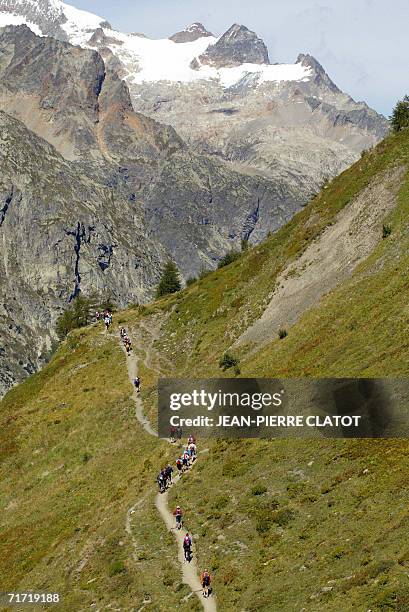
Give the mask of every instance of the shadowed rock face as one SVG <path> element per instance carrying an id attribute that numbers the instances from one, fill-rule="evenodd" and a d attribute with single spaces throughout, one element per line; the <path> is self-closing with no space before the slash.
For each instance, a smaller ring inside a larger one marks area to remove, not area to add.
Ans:
<path id="1" fill-rule="evenodd" d="M 0 31 L 0 108 L 22 120 L 27 126 L 52 144 L 68 159 L 91 158 L 100 160 L 106 157 L 115 158 L 137 157 L 141 164 L 154 160 L 166 150 L 182 148 L 183 143 L 174 130 L 134 112 L 127 87 L 113 71 L 107 70 L 102 57 L 95 51 L 81 49 L 55 39 L 38 37 L 26 26 L 8 26 Z M 112 137 L 113 131 L 117 132 L 116 138 Z"/>
<path id="2" fill-rule="evenodd" d="M 218 68 L 236 66 L 246 63 L 259 64 L 269 64 L 268 50 L 264 42 L 258 36 L 243 25 L 234 24 L 215 44 L 210 46 L 199 58 L 201 63 L 213 66 Z"/>
<path id="3" fill-rule="evenodd" d="M 183 43 L 196 41 L 198 39 L 204 37 L 210 37 L 214 35 L 206 29 L 201 23 L 195 22 L 184 30 L 177 33 L 169 37 L 169 39 L 177 43 Z"/>
<path id="4" fill-rule="evenodd" d="M 0 261 L 0 395 L 12 384 L 38 369 L 46 358 L 55 340 L 54 327 L 59 312 L 80 292 L 90 294 L 94 291 L 111 294 L 119 304 L 146 300 L 167 254 L 161 245 L 147 236 L 142 208 L 126 196 L 125 190 L 111 188 L 108 184 L 113 168 L 95 166 L 91 176 L 80 164 L 67 161 L 50 145 L 30 131 L 21 122 L 0 111 L 0 241 L 2 255 Z"/>

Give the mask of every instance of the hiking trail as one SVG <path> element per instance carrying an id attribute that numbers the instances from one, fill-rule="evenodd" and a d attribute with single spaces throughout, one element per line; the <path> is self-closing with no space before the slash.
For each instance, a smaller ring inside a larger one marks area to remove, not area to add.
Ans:
<path id="1" fill-rule="evenodd" d="M 178 549 L 178 560 L 181 565 L 183 582 L 189 586 L 192 592 L 189 596 L 196 594 L 203 607 L 206 612 L 216 612 L 217 608 L 214 594 L 207 598 L 202 597 L 202 588 L 199 576 L 199 571 L 194 554 L 191 562 L 186 562 L 184 558 L 183 545 L 183 540 L 185 531 L 183 529 L 177 530 L 175 526 L 175 520 L 171 512 L 168 507 L 168 489 L 163 493 L 157 493 L 155 500 L 155 505 L 168 530 L 172 532 L 176 540 Z M 132 349 L 128 357 L 124 349 L 126 357 L 128 374 L 133 390 L 132 398 L 135 404 L 136 409 L 135 414 L 137 419 L 147 433 L 158 438 L 158 433 L 152 428 L 148 419 L 144 416 L 142 399 L 135 389 L 133 382 L 138 375 L 138 363 L 139 359 Z M 143 362 L 146 366 L 159 372 L 156 368 L 152 368 L 153 356 L 153 344 L 157 336 L 157 332 L 145 325 L 140 326 L 150 335 L 151 341 L 145 353 L 145 357 Z M 135 508 L 138 506 L 138 502 L 127 511 L 126 528 L 127 533 L 131 535 L 131 517 Z M 175 485 L 179 480 L 179 476 L 175 474 L 175 479 L 170 487 Z M 183 476 L 184 481 L 187 476 Z"/>

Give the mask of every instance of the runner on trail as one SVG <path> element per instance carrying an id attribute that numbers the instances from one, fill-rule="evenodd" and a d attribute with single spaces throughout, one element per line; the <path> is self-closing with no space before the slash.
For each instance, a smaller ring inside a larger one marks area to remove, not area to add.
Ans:
<path id="1" fill-rule="evenodd" d="M 170 429 L 170 441 L 171 443 L 175 443 L 176 441 L 176 435 L 177 431 L 175 427 L 173 425 Z"/>
<path id="2" fill-rule="evenodd" d="M 196 440 L 195 436 L 192 434 L 190 434 L 188 440 L 188 445 L 193 444 L 195 444 Z"/>
<path id="3" fill-rule="evenodd" d="M 211 586 L 211 577 L 208 571 L 206 569 L 201 573 L 200 577 L 201 585 L 202 583 L 203 595 L 204 597 L 208 597 L 210 595 L 211 591 L 210 584 Z"/>
<path id="4" fill-rule="evenodd" d="M 125 336 L 124 340 L 124 344 L 126 351 L 127 355 L 129 356 L 132 349 L 132 346 L 130 338 L 127 336 Z"/>
<path id="5" fill-rule="evenodd" d="M 140 393 L 141 387 L 140 378 L 138 377 L 136 377 L 133 382 L 136 389 L 137 393 Z"/>
<path id="6" fill-rule="evenodd" d="M 104 317 L 104 321 L 106 328 L 107 332 L 110 326 L 112 321 L 112 317 L 109 317 L 108 315 Z"/>
<path id="7" fill-rule="evenodd" d="M 176 465 L 179 473 L 179 477 L 183 476 L 182 475 L 183 463 L 183 461 L 181 457 L 179 457 L 176 462 Z"/>
<path id="8" fill-rule="evenodd" d="M 163 473 L 163 471 L 162 471 L 158 474 L 157 479 L 157 480 L 159 488 L 159 492 L 162 493 L 164 492 L 166 488 L 165 481 Z"/>
<path id="9" fill-rule="evenodd" d="M 101 315 L 101 313 L 97 310 L 95 314 L 95 318 L 97 323 L 99 322 Z"/>
<path id="10" fill-rule="evenodd" d="M 165 466 L 161 471 L 161 472 L 163 479 L 165 491 L 167 489 L 168 485 L 168 476 L 167 469 Z"/>
<path id="11" fill-rule="evenodd" d="M 175 517 L 176 523 L 176 527 L 177 529 L 181 529 L 182 528 L 183 520 L 183 514 L 181 509 L 178 505 L 173 513 L 173 514 Z"/>
<path id="12" fill-rule="evenodd" d="M 188 448 L 189 454 L 192 462 L 196 459 L 197 449 L 196 450 L 196 446 L 194 443 L 190 443 Z"/>
<path id="13" fill-rule="evenodd" d="M 121 327 L 120 332 L 121 339 L 123 340 L 126 335 L 126 331 L 124 327 Z"/>
<path id="14" fill-rule="evenodd" d="M 174 470 L 172 466 L 169 463 L 165 469 L 166 475 L 166 480 L 170 487 L 171 484 L 172 486 L 172 475 Z"/>
<path id="15" fill-rule="evenodd" d="M 189 456 L 188 452 L 185 451 L 183 454 L 182 458 L 183 470 L 184 471 L 188 470 L 189 466 Z"/>
<path id="16" fill-rule="evenodd" d="M 191 552 L 192 542 L 191 538 L 187 532 L 186 534 L 183 541 L 183 543 L 184 557 L 186 561 L 190 562 L 192 557 Z"/>

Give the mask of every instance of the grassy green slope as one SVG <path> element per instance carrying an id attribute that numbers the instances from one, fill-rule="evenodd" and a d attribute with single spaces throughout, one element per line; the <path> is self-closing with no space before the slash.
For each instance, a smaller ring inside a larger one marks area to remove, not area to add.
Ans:
<path id="1" fill-rule="evenodd" d="M 406 477 L 409 466 L 407 442 L 394 441 L 302 441 L 274 441 L 220 442 L 214 445 L 206 463 L 201 465 L 189 486 L 174 492 L 175 501 L 186 509 L 194 532 L 199 535 L 198 548 L 201 564 L 210 568 L 215 577 L 215 587 L 222 610 L 287 611 L 407 610 L 409 606 L 408 568 L 409 551 L 406 537 L 409 519 Z"/>
<path id="2" fill-rule="evenodd" d="M 8 394 L 0 405 L 0 592 L 34 590 L 62 593 L 63 601 L 58 610 L 81 610 L 95 603 L 97 608 L 118 607 L 125 609 L 142 606 L 146 593 L 150 596 L 157 610 L 168 610 L 171 605 L 184 609 L 179 599 L 189 592 L 180 583 L 180 576 L 176 565 L 174 543 L 158 519 L 154 507 L 155 477 L 160 465 L 168 456 L 168 446 L 144 433 L 135 419 L 124 355 L 120 349 L 118 340 L 101 333 L 101 327 L 73 332 L 44 370 Z M 132 517 L 131 535 L 125 528 L 128 509 L 139 503 Z"/>
<path id="3" fill-rule="evenodd" d="M 247 357 L 242 373 L 304 376 L 361 376 L 408 375 L 409 371 L 409 179 L 407 176 L 401 187 L 396 208 L 385 220 L 392 230 L 391 235 L 380 242 L 369 258 L 357 269 L 352 278 L 327 296 L 295 325 L 284 340 L 271 343 L 258 352 L 257 356 Z"/>

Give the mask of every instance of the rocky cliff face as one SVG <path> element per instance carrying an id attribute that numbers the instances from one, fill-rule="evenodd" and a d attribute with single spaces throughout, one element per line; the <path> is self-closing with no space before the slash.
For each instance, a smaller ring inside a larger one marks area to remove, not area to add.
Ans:
<path id="1" fill-rule="evenodd" d="M 120 192 L 105 185 L 98 175 L 90 176 L 77 164 L 63 159 L 54 148 L 31 132 L 20 122 L 0 111 L 0 242 L 1 246 L 0 273 L 2 280 L 0 290 L 0 394 L 15 381 L 34 371 L 44 362 L 55 340 L 54 329 L 56 317 L 79 292 L 109 294 L 120 304 L 146 299 L 166 256 L 163 247 L 147 235 L 142 210 Z"/>
<path id="2" fill-rule="evenodd" d="M 254 64 L 269 64 L 268 50 L 264 42 L 258 36 L 243 25 L 234 24 L 214 45 L 209 46 L 207 50 L 198 59 L 201 64 L 208 64 L 217 68 L 237 66 L 247 63 Z"/>
<path id="3" fill-rule="evenodd" d="M 99 49 L 108 61 L 116 60 L 116 69 L 126 79 L 134 108 L 141 113 L 173 126 L 186 143 L 197 152 L 226 160 L 241 172 L 254 173 L 273 180 L 277 189 L 296 191 L 304 204 L 324 180 L 337 174 L 358 158 L 362 150 L 371 147 L 388 132 L 388 121 L 362 102 L 356 102 L 337 87 L 317 60 L 308 54 L 300 54 L 294 64 L 270 64 L 266 46 L 260 38 L 244 26 L 235 24 L 219 38 L 213 36 L 200 24 L 194 24 L 183 33 L 179 33 L 166 42 L 138 38 L 103 28 L 104 40 L 90 39 L 88 31 L 73 37 L 77 43 Z"/>
<path id="4" fill-rule="evenodd" d="M 92 158 L 102 160 L 106 158 L 124 159 L 131 157 L 138 160 L 139 164 L 150 162 L 162 154 L 167 154 L 185 146 L 174 130 L 134 112 L 127 87 L 113 71 L 107 70 L 102 57 L 95 51 L 81 49 L 49 37 L 42 38 L 37 36 L 25 25 L 16 27 L 10 26 L 0 31 L 0 108 L 22 120 L 28 127 L 52 144 L 68 159 Z M 115 138 L 109 138 L 114 130 L 118 133 Z"/>
<path id="5" fill-rule="evenodd" d="M 0 109 L 6 109 L 9 114 L 1 113 L 0 161 L 1 167 L 0 212 L 0 239 L 3 254 L 0 270 L 4 282 L 0 290 L 4 308 L 0 314 L 1 392 L 43 363 L 55 337 L 53 330 L 57 314 L 79 294 L 109 293 L 120 306 L 150 298 L 166 258 L 173 257 L 185 278 L 217 264 L 218 259 L 233 247 L 238 247 L 242 238 L 257 240 L 266 232 L 281 227 L 300 206 L 298 191 L 279 188 L 269 180 L 240 173 L 219 158 L 193 153 L 173 129 L 133 111 L 127 87 L 116 74 L 109 71 L 98 53 L 81 49 L 51 38 L 39 38 L 24 26 L 0 29 Z"/>
<path id="6" fill-rule="evenodd" d="M 188 225 L 187 238 L 195 224 L 201 232 L 211 234 L 218 247 L 208 249 L 202 239 L 203 250 L 200 256 L 193 254 L 196 247 L 187 245 L 189 265 L 182 269 L 183 273 L 193 273 L 202 264 L 217 258 L 218 250 L 226 251 L 233 240 L 238 240 L 245 234 L 250 236 L 254 230 L 267 232 L 280 226 L 300 205 L 297 189 L 287 189 L 263 178 L 237 172 L 232 166 L 217 158 L 193 153 L 173 129 L 133 110 L 128 88 L 105 64 L 97 52 L 79 48 L 51 38 L 39 38 L 25 26 L 9 26 L 0 31 L 0 108 L 24 122 L 26 126 L 53 145 L 67 159 L 83 163 L 91 176 L 99 176 L 101 167 L 109 167 L 102 180 L 144 208 L 147 224 L 155 227 L 155 214 L 161 218 L 165 208 L 178 220 L 178 227 L 170 229 L 168 242 L 173 244 L 171 252 L 178 256 L 178 238 Z M 250 232 L 245 220 L 256 208 L 260 210 Z"/>

